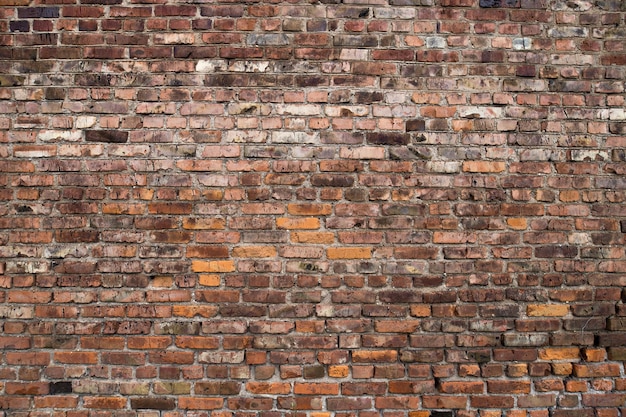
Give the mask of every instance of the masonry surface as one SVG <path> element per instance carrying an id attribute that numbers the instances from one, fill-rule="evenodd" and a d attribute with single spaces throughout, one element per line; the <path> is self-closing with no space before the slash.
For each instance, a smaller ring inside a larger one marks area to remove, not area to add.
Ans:
<path id="1" fill-rule="evenodd" d="M 329 0 L 318 1 L 0 0 L 0 417 L 618 417 L 626 415 L 626 294 L 626 108 L 625 103 L 626 3 L 619 0 Z"/>

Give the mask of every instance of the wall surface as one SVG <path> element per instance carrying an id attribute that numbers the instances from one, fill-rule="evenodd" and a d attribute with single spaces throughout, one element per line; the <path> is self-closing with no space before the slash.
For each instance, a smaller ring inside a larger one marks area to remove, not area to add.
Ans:
<path id="1" fill-rule="evenodd" d="M 622 303 L 626 278 L 626 21 L 626 1 L 612 0 L 349 0 L 240 2 L 176 0 L 0 0 L 0 417 L 280 417 L 617 417 L 626 415 L 626 309 Z"/>

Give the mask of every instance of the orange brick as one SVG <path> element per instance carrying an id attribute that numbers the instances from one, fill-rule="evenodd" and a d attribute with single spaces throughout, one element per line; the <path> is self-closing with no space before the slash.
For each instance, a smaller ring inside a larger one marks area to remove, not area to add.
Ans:
<path id="1" fill-rule="evenodd" d="M 568 348 L 545 348 L 539 350 L 539 358 L 542 360 L 576 360 L 580 359 L 580 349 L 575 347 L 570 347 Z"/>
<path id="2" fill-rule="evenodd" d="M 330 259 L 370 259 L 372 255 L 372 249 L 367 247 L 341 247 L 337 248 L 327 248 L 327 257 Z"/>
<path id="3" fill-rule="evenodd" d="M 398 352 L 394 350 L 380 350 L 376 351 L 353 351 L 352 356 L 353 362 L 360 363 L 371 363 L 390 362 L 394 362 L 397 360 L 397 356 Z"/>
<path id="4" fill-rule="evenodd" d="M 221 279 L 219 275 L 207 274 L 202 274 L 200 275 L 199 276 L 198 281 L 201 285 L 206 286 L 210 286 L 212 287 L 221 285 Z"/>
<path id="5" fill-rule="evenodd" d="M 328 375 L 332 378 L 345 378 L 349 376 L 350 370 L 349 366 L 343 365 L 333 365 L 329 367 Z"/>
<path id="6" fill-rule="evenodd" d="M 291 384 L 284 382 L 248 382 L 246 385 L 246 390 L 251 393 L 256 394 L 287 394 L 291 393 Z"/>
<path id="7" fill-rule="evenodd" d="M 324 215 L 328 215 L 332 213 L 332 206 L 329 204 L 302 203 L 301 203 L 293 203 L 288 205 L 288 213 L 292 215 L 318 216 Z"/>
<path id="8" fill-rule="evenodd" d="M 598 378 L 605 377 L 616 377 L 620 376 L 620 368 L 618 364 L 614 363 L 596 363 L 592 364 L 574 364 L 573 369 L 574 376 L 581 378 L 590 378 L 594 377 Z"/>
<path id="9" fill-rule="evenodd" d="M 418 317 L 429 317 L 431 314 L 431 306 L 429 305 L 411 305 L 411 316 Z"/>
<path id="10" fill-rule="evenodd" d="M 499 161 L 465 161 L 463 164 L 463 172 L 486 173 L 496 173 L 503 172 L 506 168 L 506 163 Z"/>
<path id="11" fill-rule="evenodd" d="M 528 375 L 528 365 L 524 363 L 525 364 L 512 364 L 508 365 L 507 370 L 507 374 L 508 376 L 516 378 Z"/>
<path id="12" fill-rule="evenodd" d="M 559 194 L 559 200 L 563 202 L 570 202 L 579 201 L 580 199 L 580 192 L 575 190 L 564 190 L 566 191 L 561 191 Z"/>
<path id="13" fill-rule="evenodd" d="M 588 390 L 587 381 L 577 380 L 568 380 L 570 381 L 566 381 L 566 391 L 571 392 L 587 392 Z"/>
<path id="14" fill-rule="evenodd" d="M 294 386 L 294 394 L 311 395 L 339 395 L 339 384 L 335 383 L 316 383 L 296 382 Z"/>
<path id="15" fill-rule="evenodd" d="M 155 276 L 151 281 L 152 286 L 155 287 L 168 288 L 174 285 L 174 281 L 173 277 L 169 276 Z"/>
<path id="16" fill-rule="evenodd" d="M 102 209 L 103 214 L 116 214 L 137 215 L 145 213 L 146 204 L 138 204 L 112 203 L 108 204 L 103 204 Z"/>
<path id="17" fill-rule="evenodd" d="M 275 247 L 271 246 L 241 246 L 233 249 L 232 254 L 233 257 L 246 258 L 259 258 L 276 257 L 277 251 Z"/>
<path id="18" fill-rule="evenodd" d="M 591 362 L 601 362 L 605 360 L 606 358 L 606 350 L 602 348 L 585 348 L 582 352 L 583 357 L 586 361 Z"/>
<path id="19" fill-rule="evenodd" d="M 334 233 L 330 232 L 292 232 L 291 235 L 291 241 L 295 243 L 308 243 L 329 244 L 335 242 L 335 237 Z"/>
<path id="20" fill-rule="evenodd" d="M 192 261 L 192 272 L 231 272 L 235 271 L 235 266 L 234 261 Z"/>
<path id="21" fill-rule="evenodd" d="M 532 304 L 527 306 L 527 315 L 533 317 L 561 317 L 567 315 L 569 311 L 569 306 L 561 304 Z"/>
<path id="22" fill-rule="evenodd" d="M 198 316 L 199 317 L 209 318 L 217 315 L 219 308 L 215 306 L 210 306 L 204 305 L 200 306 L 174 305 L 172 308 L 172 315 L 176 317 L 185 317 L 189 318 Z"/>
<path id="23" fill-rule="evenodd" d="M 223 199 L 224 197 L 224 192 L 225 191 L 221 190 L 209 189 L 211 190 L 204 190 L 202 194 L 203 198 L 209 201 L 219 201 Z"/>
<path id="24" fill-rule="evenodd" d="M 320 220 L 316 218 L 276 218 L 276 224 L 279 229 L 285 229 L 289 230 L 298 229 L 320 229 Z"/>
<path id="25" fill-rule="evenodd" d="M 528 225 L 527 223 L 527 219 L 523 218 L 510 218 L 506 220 L 509 227 L 515 230 L 524 230 L 526 229 Z"/>

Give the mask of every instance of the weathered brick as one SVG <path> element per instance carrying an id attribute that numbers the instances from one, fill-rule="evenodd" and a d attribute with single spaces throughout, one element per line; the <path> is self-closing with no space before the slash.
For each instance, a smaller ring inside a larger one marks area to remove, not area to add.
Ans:
<path id="1" fill-rule="evenodd" d="M 192 2 L 127 4 L 120 0 L 85 0 L 80 4 L 39 5 L 23 0 L 5 0 L 0 15 L 0 114 L 0 319 L 0 363 L 0 408 L 16 415 L 68 410 L 77 415 L 171 414 L 176 410 L 215 417 L 289 414 L 438 417 L 549 415 L 553 417 L 613 417 L 624 404 L 622 366 L 626 356 L 624 271 L 626 113 L 624 109 L 623 1 L 611 0 L 397 0 L 344 4 L 334 0 L 313 4 L 196 4 Z"/>

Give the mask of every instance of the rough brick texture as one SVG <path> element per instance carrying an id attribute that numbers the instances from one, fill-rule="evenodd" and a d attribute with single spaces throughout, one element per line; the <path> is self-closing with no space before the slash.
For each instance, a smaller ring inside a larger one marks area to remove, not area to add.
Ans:
<path id="1" fill-rule="evenodd" d="M 626 91 L 626 3 L 621 0 L 354 0 L 290 1 L 80 0 L 0 0 L 0 417 L 618 417 L 626 414 L 626 292 Z"/>

